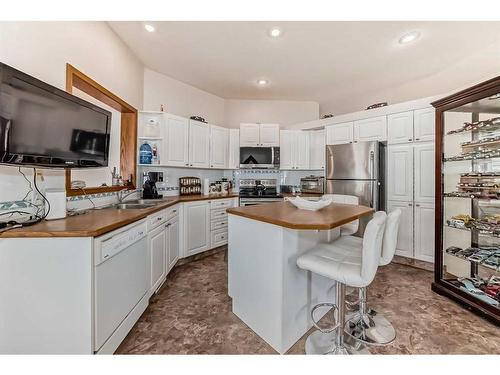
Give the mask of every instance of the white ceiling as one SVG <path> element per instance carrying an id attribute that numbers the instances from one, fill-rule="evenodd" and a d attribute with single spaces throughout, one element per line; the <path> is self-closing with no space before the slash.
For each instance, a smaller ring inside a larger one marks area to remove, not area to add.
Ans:
<path id="1" fill-rule="evenodd" d="M 375 101 L 397 102 L 447 92 L 482 77 L 489 68 L 500 73 L 499 49 L 487 51 L 492 45 L 500 47 L 500 22 L 252 22 L 153 22 L 157 32 L 149 33 L 145 31 L 143 22 L 109 22 L 110 26 L 144 63 L 146 67 L 224 98 L 237 99 L 272 99 L 317 101 L 325 109 L 341 113 L 363 108 Z M 397 42 L 406 32 L 418 30 L 422 36 L 416 41 L 404 46 Z M 273 25 L 281 27 L 284 35 L 274 40 L 267 33 Z M 256 81 L 262 78 L 269 80 L 267 87 L 257 87 Z M 461 67 L 461 61 L 471 62 Z"/>

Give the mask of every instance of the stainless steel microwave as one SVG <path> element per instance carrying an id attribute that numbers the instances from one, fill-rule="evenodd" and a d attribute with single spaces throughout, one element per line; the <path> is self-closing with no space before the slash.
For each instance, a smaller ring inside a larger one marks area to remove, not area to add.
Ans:
<path id="1" fill-rule="evenodd" d="M 240 168 L 267 169 L 279 169 L 280 165 L 280 147 L 240 147 Z"/>

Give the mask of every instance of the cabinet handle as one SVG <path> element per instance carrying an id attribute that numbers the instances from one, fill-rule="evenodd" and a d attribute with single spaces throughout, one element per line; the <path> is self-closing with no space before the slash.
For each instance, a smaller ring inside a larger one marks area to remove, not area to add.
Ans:
<path id="1" fill-rule="evenodd" d="M 189 166 L 189 163 L 184 164 L 187 166 Z"/>
<path id="2" fill-rule="evenodd" d="M 211 168 L 213 168 L 213 165 L 211 165 Z"/>
<path id="3" fill-rule="evenodd" d="M 413 140 L 410 138 L 407 140 L 411 142 Z"/>
<path id="4" fill-rule="evenodd" d="M 171 212 L 175 213 L 178 211 L 176 210 L 174 210 Z"/>
<path id="5" fill-rule="evenodd" d="M 416 207 L 420 207 L 420 204 L 415 204 Z"/>
<path id="6" fill-rule="evenodd" d="M 421 139 L 419 138 L 415 138 L 416 141 L 417 139 L 417 141 Z"/>
<path id="7" fill-rule="evenodd" d="M 408 203 L 408 206 L 412 206 L 412 203 Z"/>

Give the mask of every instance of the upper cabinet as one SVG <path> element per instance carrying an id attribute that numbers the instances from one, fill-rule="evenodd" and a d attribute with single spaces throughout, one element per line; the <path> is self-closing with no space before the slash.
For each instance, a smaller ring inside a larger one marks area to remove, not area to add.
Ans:
<path id="1" fill-rule="evenodd" d="M 331 125 L 325 127 L 326 131 L 326 144 L 331 145 L 351 143 L 353 142 L 353 128 L 354 122 L 348 122 L 339 124 Z"/>
<path id="2" fill-rule="evenodd" d="M 209 152 L 210 146 L 210 134 L 209 125 L 205 123 L 199 121 L 189 120 L 189 166 L 199 168 L 209 168 L 209 160 L 210 156 Z"/>
<path id="3" fill-rule="evenodd" d="M 240 144 L 240 133 L 239 129 L 229 129 L 229 156 L 228 169 L 238 169 L 240 161 L 240 150 L 239 152 Z"/>
<path id="4" fill-rule="evenodd" d="M 325 170 L 325 130 L 314 130 L 309 132 L 310 152 L 310 170 Z"/>
<path id="5" fill-rule="evenodd" d="M 380 116 L 378 117 L 370 118 L 362 120 L 354 121 L 354 142 L 375 141 L 387 141 L 387 116 Z"/>
<path id="6" fill-rule="evenodd" d="M 395 144 L 413 142 L 414 115 L 413 111 L 401 112 L 403 113 L 392 114 L 388 116 L 388 121 L 387 125 L 388 133 L 388 144 Z"/>
<path id="7" fill-rule="evenodd" d="M 215 168 L 222 169 L 227 168 L 229 156 L 229 129 L 218 126 L 210 125 L 210 168 Z"/>
<path id="8" fill-rule="evenodd" d="M 263 124 L 245 123 L 241 123 L 240 126 L 240 147 L 276 147 L 280 146 L 279 124 Z"/>
<path id="9" fill-rule="evenodd" d="M 309 131 L 291 130 L 282 130 L 280 133 L 280 169 L 309 170 L 309 152 L 310 148 L 309 141 Z"/>
<path id="10" fill-rule="evenodd" d="M 164 135 L 164 151 L 163 153 L 164 157 L 162 163 L 171 166 L 175 166 L 184 167 L 189 166 L 189 120 L 175 115 L 165 114 L 164 117 L 165 124 Z"/>
<path id="11" fill-rule="evenodd" d="M 414 135 L 415 141 L 430 141 L 434 140 L 435 134 L 435 111 L 432 107 L 430 108 L 420 109 L 414 111 Z"/>
<path id="12" fill-rule="evenodd" d="M 435 116 L 433 108 L 427 108 L 411 111 L 388 115 L 388 144 L 398 144 L 412 142 L 416 142 L 433 141 L 435 134 Z"/>

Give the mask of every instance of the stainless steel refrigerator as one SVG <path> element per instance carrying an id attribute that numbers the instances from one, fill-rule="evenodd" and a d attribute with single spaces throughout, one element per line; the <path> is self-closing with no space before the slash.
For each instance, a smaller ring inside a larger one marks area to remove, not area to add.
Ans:
<path id="1" fill-rule="evenodd" d="M 326 145 L 326 194 L 339 194 L 354 195 L 359 198 L 359 204 L 371 207 L 377 210 L 385 210 L 385 146 L 382 142 L 371 141 L 339 145 Z M 361 219 L 358 234 L 362 235 L 369 219 Z"/>

